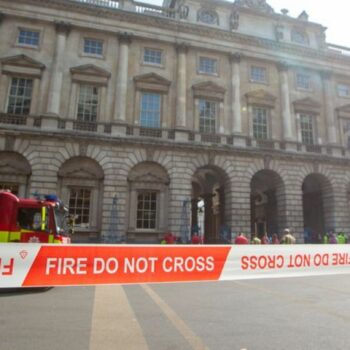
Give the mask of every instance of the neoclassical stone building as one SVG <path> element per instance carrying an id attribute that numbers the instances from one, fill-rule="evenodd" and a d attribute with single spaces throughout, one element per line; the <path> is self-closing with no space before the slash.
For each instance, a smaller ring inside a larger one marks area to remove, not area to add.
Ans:
<path id="1" fill-rule="evenodd" d="M 348 49 L 326 43 L 324 26 L 309 21 L 305 11 L 297 18 L 289 17 L 287 10 L 277 14 L 264 0 L 164 0 L 163 8 L 129 0 L 0 0 L 1 25 L 0 60 L 0 188 L 8 188 L 23 197 L 34 193 L 58 193 L 77 217 L 76 240 L 94 240 L 115 233 L 125 236 L 129 242 L 156 242 L 168 230 L 180 235 L 188 234 L 191 227 L 200 228 L 207 242 L 217 242 L 226 230 L 250 232 L 279 232 L 288 225 L 302 241 L 304 228 L 320 233 L 329 229 L 350 231 L 349 201 L 350 169 L 350 58 Z"/>

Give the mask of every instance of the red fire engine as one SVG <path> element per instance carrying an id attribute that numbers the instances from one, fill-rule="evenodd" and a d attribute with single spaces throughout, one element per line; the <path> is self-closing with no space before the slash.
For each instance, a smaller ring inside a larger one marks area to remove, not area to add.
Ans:
<path id="1" fill-rule="evenodd" d="M 69 234 L 71 231 L 68 224 L 68 211 L 59 199 L 54 195 L 50 195 L 39 198 L 28 199 L 20 198 L 9 192 L 4 191 L 0 191 L 0 243 L 14 242 L 37 243 L 70 243 L 70 239 Z"/>

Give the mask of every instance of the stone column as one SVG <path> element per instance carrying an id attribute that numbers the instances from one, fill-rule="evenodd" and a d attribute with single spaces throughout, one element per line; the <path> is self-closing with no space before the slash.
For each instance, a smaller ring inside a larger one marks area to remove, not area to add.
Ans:
<path id="1" fill-rule="evenodd" d="M 187 58 L 187 45 L 181 44 L 176 46 L 177 52 L 178 65 L 177 68 L 177 86 L 176 109 L 176 128 L 181 129 L 186 128 L 186 94 L 187 82 L 186 78 Z"/>
<path id="2" fill-rule="evenodd" d="M 51 78 L 48 96 L 48 100 L 47 113 L 53 115 L 58 116 L 60 111 L 60 107 L 62 86 L 63 78 L 64 58 L 66 46 L 66 40 L 72 26 L 68 23 L 62 22 L 56 22 L 56 30 L 57 34 L 56 43 L 55 55 L 52 68 L 51 74 Z"/>
<path id="3" fill-rule="evenodd" d="M 322 71 L 321 75 L 323 83 L 324 97 L 324 101 L 326 116 L 327 129 L 328 143 L 331 144 L 337 144 L 336 124 L 335 120 L 334 101 L 334 91 L 332 81 L 332 77 L 331 72 Z"/>
<path id="4" fill-rule="evenodd" d="M 288 76 L 288 65 L 284 62 L 279 62 L 278 68 L 280 73 L 281 91 L 281 106 L 282 110 L 283 130 L 283 136 L 285 141 L 295 141 L 295 138 L 293 134 L 292 123 L 292 117 L 290 105 L 290 96 Z"/>
<path id="5" fill-rule="evenodd" d="M 131 36 L 126 33 L 119 35 L 119 45 L 118 68 L 117 74 L 116 93 L 115 105 L 114 114 L 114 121 L 119 122 L 125 123 L 126 119 L 126 109 L 127 91 L 128 73 L 129 45 L 131 42 Z"/>
<path id="6" fill-rule="evenodd" d="M 101 117 L 100 121 L 105 122 L 107 122 L 107 101 L 107 87 L 105 86 L 101 86 L 100 91 L 100 101 L 99 112 Z"/>
<path id="7" fill-rule="evenodd" d="M 34 115 L 38 113 L 38 100 L 40 92 L 40 80 L 39 78 L 35 78 L 33 82 L 32 98 L 31 102 L 30 111 L 30 115 Z"/>
<path id="8" fill-rule="evenodd" d="M 242 119 L 241 112 L 240 89 L 240 67 L 241 53 L 235 53 L 230 56 L 231 66 L 231 79 L 232 99 L 232 103 L 231 110 L 232 108 L 233 118 L 232 133 L 237 134 L 242 134 Z"/>

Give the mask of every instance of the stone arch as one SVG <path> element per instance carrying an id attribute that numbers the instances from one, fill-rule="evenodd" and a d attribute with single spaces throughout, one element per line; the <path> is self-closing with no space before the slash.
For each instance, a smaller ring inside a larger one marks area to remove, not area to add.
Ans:
<path id="1" fill-rule="evenodd" d="M 334 195 L 333 186 L 329 178 L 323 174 L 314 172 L 308 174 L 303 180 L 302 184 L 303 204 L 304 230 L 308 232 L 314 243 L 318 243 L 318 242 L 324 233 L 335 228 L 334 207 Z"/>
<path id="2" fill-rule="evenodd" d="M 32 171 L 31 166 L 29 162 L 24 156 L 19 153 L 11 151 L 0 151 L 0 189 L 6 189 L 10 190 L 15 194 L 21 197 L 24 197 L 28 195 L 28 191 L 30 178 Z"/>
<path id="3" fill-rule="evenodd" d="M 251 232 L 256 233 L 259 237 L 267 233 L 271 236 L 272 234 L 281 232 L 286 224 L 286 202 L 285 183 L 279 173 L 270 169 L 263 169 L 258 171 L 252 176 L 250 184 L 251 190 L 250 200 L 251 214 Z"/>
<path id="4" fill-rule="evenodd" d="M 129 215 L 127 229 L 127 241 L 132 242 L 144 242 L 153 243 L 158 242 L 163 236 L 168 227 L 169 186 L 170 180 L 168 172 L 162 165 L 152 161 L 144 161 L 137 164 L 129 170 L 127 179 L 129 186 L 129 196 L 128 211 Z"/>
<path id="5" fill-rule="evenodd" d="M 69 207 L 70 214 L 75 215 L 76 233 L 75 238 L 84 240 L 97 238 L 100 231 L 101 223 L 101 205 L 103 189 L 104 172 L 101 166 L 94 160 L 88 157 L 80 156 L 76 156 L 65 161 L 61 166 L 58 172 L 58 190 L 60 195 L 63 200 Z"/>
<path id="6" fill-rule="evenodd" d="M 206 243 L 216 243 L 229 240 L 230 236 L 231 216 L 230 217 L 231 205 L 231 181 L 225 170 L 215 165 L 206 165 L 197 168 L 192 177 L 192 209 L 191 220 L 192 232 L 200 233 Z"/>

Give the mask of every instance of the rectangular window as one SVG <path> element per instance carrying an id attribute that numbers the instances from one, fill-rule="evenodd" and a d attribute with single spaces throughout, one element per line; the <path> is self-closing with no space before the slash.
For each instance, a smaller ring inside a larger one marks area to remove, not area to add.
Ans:
<path id="1" fill-rule="evenodd" d="M 0 191 L 5 190 L 9 191 L 14 194 L 17 195 L 18 195 L 19 189 L 19 185 L 14 183 L 1 183 L 0 181 Z"/>
<path id="2" fill-rule="evenodd" d="M 19 32 L 17 43 L 23 45 L 35 46 L 35 47 L 39 46 L 40 32 L 27 29 L 20 29 Z"/>
<path id="3" fill-rule="evenodd" d="M 250 77 L 251 81 L 258 82 L 266 82 L 267 80 L 266 72 L 266 68 L 257 66 L 251 66 L 250 75 Z"/>
<path id="4" fill-rule="evenodd" d="M 200 57 L 199 62 L 199 72 L 202 73 L 213 74 L 217 74 L 217 61 L 218 60 L 205 57 Z"/>
<path id="5" fill-rule="evenodd" d="M 200 101 L 199 99 L 199 126 L 200 132 L 205 133 L 215 134 L 216 132 L 216 128 L 217 110 L 218 110 L 217 106 L 217 102 L 213 101 L 210 101 L 201 99 Z"/>
<path id="6" fill-rule="evenodd" d="M 140 110 L 140 127 L 158 128 L 160 127 L 161 107 L 161 95 L 154 93 L 142 93 L 141 97 Z"/>
<path id="7" fill-rule="evenodd" d="M 159 65 L 163 64 L 162 63 L 162 52 L 161 50 L 146 48 L 144 50 L 144 55 L 143 59 L 144 63 Z"/>
<path id="8" fill-rule="evenodd" d="M 268 139 L 268 121 L 267 110 L 264 108 L 257 107 L 253 107 L 253 134 L 254 138 L 264 140 Z"/>
<path id="9" fill-rule="evenodd" d="M 7 113 L 14 114 L 23 115 L 27 115 L 30 113 L 31 97 L 32 99 L 33 79 L 17 78 L 13 77 L 11 81 L 11 85 L 9 93 Z"/>
<path id="10" fill-rule="evenodd" d="M 342 84 L 338 84 L 337 87 L 337 91 L 339 96 L 342 97 L 349 97 L 350 95 L 350 86 L 348 85 Z"/>
<path id="11" fill-rule="evenodd" d="M 85 38 L 84 41 L 84 53 L 102 56 L 103 54 L 103 41 L 94 39 L 89 39 Z"/>
<path id="12" fill-rule="evenodd" d="M 157 193 L 153 191 L 146 191 L 138 194 L 137 203 L 137 229 L 156 229 L 157 205 Z"/>
<path id="13" fill-rule="evenodd" d="M 297 83 L 297 88 L 305 89 L 310 90 L 311 88 L 311 78 L 310 76 L 306 74 L 298 73 L 296 77 Z"/>
<path id="14" fill-rule="evenodd" d="M 300 121 L 301 135 L 302 143 L 308 145 L 313 145 L 314 143 L 314 130 L 313 117 L 310 115 L 301 114 L 300 117 Z"/>
<path id="15" fill-rule="evenodd" d="M 69 214 L 75 216 L 75 225 L 82 227 L 89 227 L 90 215 L 91 189 L 86 188 L 70 188 L 69 207 Z"/>
<path id="16" fill-rule="evenodd" d="M 94 86 L 86 85 L 80 85 L 79 98 L 78 103 L 77 118 L 79 121 L 92 122 L 96 122 L 97 118 L 99 101 L 98 87 Z"/>

